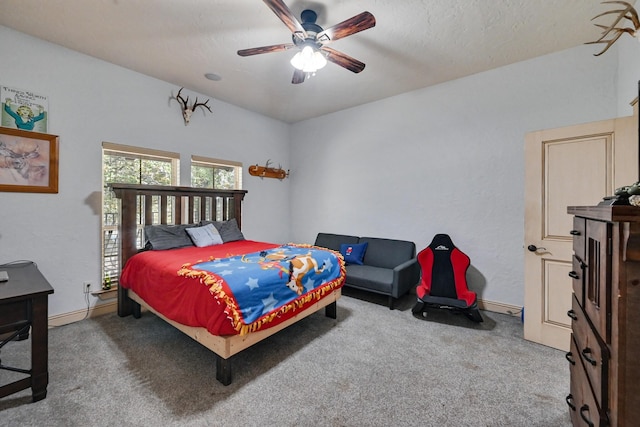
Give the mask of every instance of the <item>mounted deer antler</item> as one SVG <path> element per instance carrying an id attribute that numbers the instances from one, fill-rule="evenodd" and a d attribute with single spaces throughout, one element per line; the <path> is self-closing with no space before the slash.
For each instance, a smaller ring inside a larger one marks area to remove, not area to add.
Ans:
<path id="1" fill-rule="evenodd" d="M 182 88 L 178 92 L 176 98 L 181 105 L 182 106 L 182 110 L 185 126 L 189 124 L 191 115 L 197 107 L 202 107 L 207 109 L 212 112 L 211 108 L 206 104 L 209 102 L 209 98 L 205 103 L 198 103 L 198 98 L 196 97 L 195 103 L 191 106 L 188 105 L 189 97 L 187 96 L 186 100 L 181 97 L 181 92 Z"/>
<path id="2" fill-rule="evenodd" d="M 638 31 L 640 28 L 640 20 L 637 12 L 632 5 L 624 1 L 605 1 L 601 4 L 611 3 L 620 4 L 626 7 L 625 8 L 608 11 L 600 14 L 591 19 L 592 21 L 602 16 L 610 14 L 618 14 L 618 16 L 614 22 L 609 26 L 594 24 L 598 27 L 604 29 L 603 34 L 598 40 L 585 43 L 586 44 L 606 43 L 606 47 L 600 52 L 593 56 L 599 56 L 608 50 L 610 46 L 618 40 L 624 33 L 628 33 L 633 37 L 637 37 L 640 35 Z M 633 23 L 634 28 L 621 28 L 616 26 L 623 18 L 628 20 Z M 611 39 L 604 39 L 612 33 L 613 34 Z"/>

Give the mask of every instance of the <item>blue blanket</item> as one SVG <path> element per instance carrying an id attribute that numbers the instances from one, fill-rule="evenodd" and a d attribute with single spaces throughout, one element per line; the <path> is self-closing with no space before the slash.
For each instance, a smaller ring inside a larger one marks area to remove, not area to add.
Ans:
<path id="1" fill-rule="evenodd" d="M 223 280 L 215 280 L 216 288 L 211 291 L 222 293 L 228 302 L 231 297 L 235 317 L 239 316 L 239 320 L 246 325 L 251 324 L 267 314 L 294 308 L 294 301 L 315 293 L 319 296 L 318 290 L 330 284 L 330 290 L 341 285 L 344 278 L 344 265 L 335 252 L 314 247 L 289 244 L 264 251 L 199 263 L 191 266 L 192 273 L 196 270 L 214 275 Z M 211 279 L 204 283 L 211 284 Z"/>

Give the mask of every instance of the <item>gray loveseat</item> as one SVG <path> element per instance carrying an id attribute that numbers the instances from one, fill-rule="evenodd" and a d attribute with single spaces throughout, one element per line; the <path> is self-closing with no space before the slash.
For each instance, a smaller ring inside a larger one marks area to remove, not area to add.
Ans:
<path id="1" fill-rule="evenodd" d="M 409 241 L 369 237 L 359 237 L 355 236 L 325 233 L 318 233 L 314 246 L 324 247 L 340 252 L 341 244 L 357 244 L 367 242 L 367 247 L 362 260 L 362 265 L 347 263 L 345 286 L 373 292 L 389 296 L 389 308 L 393 310 L 394 300 L 404 295 L 412 288 L 417 285 L 420 279 L 420 267 L 416 259 L 416 250 L 415 243 Z"/>

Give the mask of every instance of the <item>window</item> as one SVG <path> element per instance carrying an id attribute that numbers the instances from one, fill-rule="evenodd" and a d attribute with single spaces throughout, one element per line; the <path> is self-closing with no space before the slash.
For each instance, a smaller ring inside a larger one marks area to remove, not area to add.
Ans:
<path id="1" fill-rule="evenodd" d="M 201 188 L 230 189 L 242 189 L 242 163 L 196 156 L 192 156 L 191 161 L 191 186 Z"/>
<path id="2" fill-rule="evenodd" d="M 118 210 L 119 202 L 106 186 L 110 183 L 122 183 L 156 185 L 177 185 L 179 173 L 179 154 L 175 153 L 121 145 L 103 142 L 103 204 L 102 227 L 102 270 L 103 284 L 117 284 L 120 270 L 120 261 L 118 233 L 118 225 L 119 214 Z M 142 247 L 142 229 L 138 230 L 139 247 Z M 155 215 L 160 215 L 159 206 L 155 208 Z"/>
<path id="3" fill-rule="evenodd" d="M 242 189 L 242 163 L 196 156 L 192 156 L 191 161 L 191 186 L 201 188 L 228 189 Z M 222 217 L 222 203 L 215 203 L 217 212 L 213 215 L 209 212 L 210 206 L 207 202 L 205 206 L 206 215 L 210 217 Z M 194 218 L 199 220 L 201 212 L 200 200 L 194 200 L 193 212 Z"/>

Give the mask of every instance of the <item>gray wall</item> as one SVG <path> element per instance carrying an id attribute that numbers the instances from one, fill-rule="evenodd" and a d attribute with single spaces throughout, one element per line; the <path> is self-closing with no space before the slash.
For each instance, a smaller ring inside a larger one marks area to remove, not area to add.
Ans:
<path id="1" fill-rule="evenodd" d="M 524 304 L 524 221 L 524 137 L 527 132 L 611 118 L 618 116 L 618 57 L 614 48 L 596 59 L 593 46 L 580 47 L 508 66 L 293 125 L 291 159 L 295 167 L 291 200 L 299 209 L 293 209 L 293 238 L 297 241 L 311 240 L 317 231 L 406 239 L 415 242 L 420 250 L 428 245 L 436 233 L 449 233 L 459 248 L 470 256 L 473 269 L 469 285 L 485 300 L 519 306 Z M 627 104 L 624 115 L 633 114 L 628 104 L 635 96 L 635 84 L 620 92 Z"/>
<path id="2" fill-rule="evenodd" d="M 424 248 L 436 232 L 449 232 L 458 246 L 470 255 L 477 280 L 483 284 L 481 298 L 518 306 L 523 304 L 523 141 L 525 132 L 632 114 L 627 102 L 635 97 L 636 85 L 638 63 L 613 49 L 596 59 L 592 48 L 580 47 L 292 125 L 288 125 L 212 99 L 213 115 L 196 114 L 187 128 L 183 125 L 178 106 L 168 100 L 178 87 L 51 44 L 0 26 L 0 84 L 49 96 L 49 133 L 60 135 L 60 194 L 0 193 L 0 263 L 23 259 L 34 260 L 56 289 L 50 300 L 50 316 L 82 310 L 86 307 L 80 285 L 86 281 L 100 282 L 100 233 L 101 145 L 103 141 L 181 152 L 181 184 L 187 185 L 190 154 L 240 161 L 245 165 L 244 188 L 248 190 L 242 224 L 246 236 L 254 240 L 312 242 L 318 230 L 409 239 Z M 263 180 L 247 175 L 245 167 L 269 159 L 291 169 L 291 177 L 285 181 Z M 620 52 L 638 56 L 638 45 L 620 40 Z"/>
<path id="3" fill-rule="evenodd" d="M 0 25 L 0 69 L 0 84 L 32 91 L 49 97 L 49 133 L 60 135 L 59 194 L 0 193 L 0 263 L 26 259 L 35 261 L 56 291 L 50 298 L 50 315 L 73 312 L 85 308 L 84 296 L 81 291 L 83 281 L 92 281 L 97 287 L 100 282 L 100 263 L 101 145 L 103 141 L 177 152 L 181 155 L 181 185 L 189 185 L 189 163 L 191 154 L 244 162 L 244 188 L 248 190 L 242 228 L 252 239 L 287 243 L 290 238 L 289 181 L 263 180 L 249 176 L 245 167 L 271 159 L 275 164 L 289 165 L 289 125 L 212 99 L 213 114 L 194 113 L 190 126 L 184 126 L 179 106 L 168 99 L 179 87 L 22 34 Z"/>

